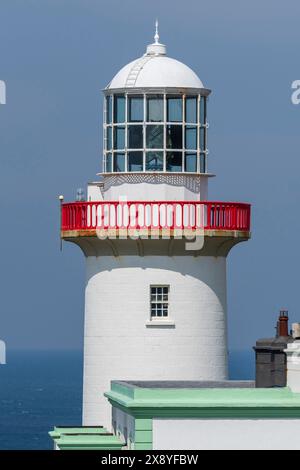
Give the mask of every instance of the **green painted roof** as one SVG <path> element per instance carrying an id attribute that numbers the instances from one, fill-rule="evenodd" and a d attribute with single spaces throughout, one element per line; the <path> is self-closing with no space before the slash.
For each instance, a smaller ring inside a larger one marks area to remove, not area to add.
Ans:
<path id="1" fill-rule="evenodd" d="M 300 394 L 292 393 L 289 388 L 187 388 L 161 388 L 136 386 L 123 382 L 112 382 L 111 391 L 104 394 L 113 405 L 126 410 L 136 416 L 178 416 L 180 410 L 180 416 L 221 416 L 232 415 L 232 411 L 238 412 L 240 416 L 257 413 L 261 414 L 262 410 L 270 410 L 273 416 L 294 416 L 293 413 L 300 417 Z"/>
<path id="2" fill-rule="evenodd" d="M 99 434 L 108 433 L 109 431 L 105 428 L 101 426 L 75 426 L 73 427 L 69 426 L 63 427 L 65 426 L 55 426 L 53 431 L 49 432 L 49 434 L 52 438 L 56 437 L 60 437 L 63 433 L 63 435 L 74 434 Z"/>
<path id="3" fill-rule="evenodd" d="M 120 450 L 125 444 L 120 438 L 108 432 L 106 428 L 100 427 L 62 427 L 56 426 L 53 431 L 49 432 L 50 435 L 61 450 L 90 450 L 111 449 Z"/>

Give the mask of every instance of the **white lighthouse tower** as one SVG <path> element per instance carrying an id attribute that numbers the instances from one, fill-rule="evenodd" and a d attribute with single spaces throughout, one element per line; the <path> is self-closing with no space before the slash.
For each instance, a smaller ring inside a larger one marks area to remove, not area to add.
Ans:
<path id="1" fill-rule="evenodd" d="M 250 205 L 241 203 L 208 202 L 208 181 L 210 176 L 207 165 L 207 98 L 210 92 L 192 70 L 182 63 L 167 56 L 166 47 L 160 43 L 157 28 L 154 43 L 148 46 L 144 55 L 125 66 L 118 72 L 104 91 L 104 138 L 103 167 L 100 180 L 88 185 L 87 200 L 62 204 L 62 220 L 61 235 L 63 239 L 77 244 L 84 252 L 86 263 L 84 359 L 83 425 L 110 424 L 110 406 L 102 394 L 110 388 L 110 380 L 227 380 L 226 258 L 232 246 L 250 237 Z"/>

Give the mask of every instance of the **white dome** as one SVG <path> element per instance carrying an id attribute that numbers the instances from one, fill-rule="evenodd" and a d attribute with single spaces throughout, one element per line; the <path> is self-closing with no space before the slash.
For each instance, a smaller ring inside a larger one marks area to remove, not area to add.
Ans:
<path id="1" fill-rule="evenodd" d="M 114 77 L 106 88 L 107 89 L 140 88 L 191 88 L 195 89 L 204 88 L 204 85 L 194 71 L 181 62 L 166 56 L 166 47 L 158 42 L 155 42 L 147 47 L 147 51 L 145 55 L 133 61 L 122 68 Z"/>

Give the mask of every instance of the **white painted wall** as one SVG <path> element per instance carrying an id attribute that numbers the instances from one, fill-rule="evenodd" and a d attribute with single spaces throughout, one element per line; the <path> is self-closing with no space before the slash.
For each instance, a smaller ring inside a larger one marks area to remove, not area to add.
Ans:
<path id="1" fill-rule="evenodd" d="M 244 419 L 228 419 L 224 420 L 216 419 L 153 419 L 153 449 L 158 450 L 174 449 L 179 450 L 293 450 L 300 450 L 300 419 L 258 419 L 254 420 Z"/>
<path id="2" fill-rule="evenodd" d="M 294 343 L 289 343 L 285 351 L 287 356 L 287 384 L 294 393 L 300 393 L 300 340 L 298 339 L 293 342 Z"/>
<path id="3" fill-rule="evenodd" d="M 128 450 L 132 449 L 135 439 L 135 422 L 134 417 L 130 415 L 115 407 L 112 407 L 112 423 L 114 430 L 115 434 L 123 439 L 127 444 L 124 449 L 128 449 Z"/>
<path id="4" fill-rule="evenodd" d="M 103 199 L 102 190 L 103 184 L 101 183 L 96 182 L 94 183 L 88 183 L 87 188 L 87 201 L 102 201 Z"/>
<path id="5" fill-rule="evenodd" d="M 104 175 L 104 200 L 117 201 L 121 198 L 126 197 L 128 201 L 135 200 L 168 201 L 192 201 L 207 200 L 208 180 L 208 176 L 176 174 L 172 175 L 144 174 L 136 174 Z"/>
<path id="6" fill-rule="evenodd" d="M 84 380 L 83 413 L 83 425 L 100 425 L 111 426 L 111 406 L 103 396 L 104 392 L 110 390 L 110 380 L 222 380 L 227 378 L 226 286 L 226 259 L 222 257 L 164 256 L 126 256 L 118 258 L 104 257 L 87 257 L 87 275 L 85 309 Z M 151 327 L 145 325 L 150 318 L 149 305 L 150 300 L 149 289 L 150 284 L 170 284 L 170 315 L 176 327 L 169 326 Z"/>

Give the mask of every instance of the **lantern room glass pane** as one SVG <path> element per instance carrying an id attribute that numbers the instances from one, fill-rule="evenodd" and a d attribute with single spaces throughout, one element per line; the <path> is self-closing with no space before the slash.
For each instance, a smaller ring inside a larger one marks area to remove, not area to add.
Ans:
<path id="1" fill-rule="evenodd" d="M 197 154 L 195 153 L 187 153 L 186 151 L 185 156 L 185 172 L 197 172 Z"/>
<path id="2" fill-rule="evenodd" d="M 206 125 L 206 97 L 202 96 L 201 95 L 200 102 L 200 123 L 204 125 L 205 123 Z"/>
<path id="3" fill-rule="evenodd" d="M 125 97 L 121 95 L 115 95 L 114 98 L 114 122 L 117 123 L 121 123 L 125 122 Z"/>
<path id="4" fill-rule="evenodd" d="M 188 149 L 196 150 L 197 148 L 197 128 L 195 127 L 186 126 L 185 135 L 185 148 Z"/>
<path id="5" fill-rule="evenodd" d="M 107 124 L 110 124 L 112 121 L 112 97 L 111 95 L 106 97 L 106 120 Z"/>
<path id="6" fill-rule="evenodd" d="M 147 121 L 150 122 L 162 122 L 164 119 L 164 113 L 163 98 L 161 97 L 154 96 L 152 97 L 147 97 Z"/>
<path id="7" fill-rule="evenodd" d="M 107 127 L 106 132 L 107 132 L 106 139 L 106 144 L 107 150 L 111 150 L 112 148 L 112 127 Z"/>
<path id="8" fill-rule="evenodd" d="M 112 172 L 112 154 L 110 153 L 109 152 L 106 156 L 106 172 Z"/>
<path id="9" fill-rule="evenodd" d="M 173 172 L 181 172 L 182 170 L 182 152 L 167 152 L 166 167 L 166 171 Z"/>
<path id="10" fill-rule="evenodd" d="M 185 104 L 185 122 L 190 123 L 197 123 L 197 98 L 195 97 L 186 97 Z"/>
<path id="11" fill-rule="evenodd" d="M 116 172 L 125 172 L 125 154 L 123 153 L 115 153 L 114 156 L 114 166 L 113 171 Z"/>
<path id="12" fill-rule="evenodd" d="M 202 173 L 206 173 L 206 155 L 205 153 L 201 153 L 200 156 L 200 172 Z"/>
<path id="13" fill-rule="evenodd" d="M 200 150 L 204 151 L 206 146 L 206 144 L 205 139 L 206 141 L 205 129 L 206 128 L 202 127 L 200 129 Z"/>
<path id="14" fill-rule="evenodd" d="M 174 97 L 170 98 L 171 97 L 167 98 L 167 121 L 170 122 L 182 122 L 183 118 L 182 113 L 183 115 L 182 102 L 182 98 L 180 97 Z"/>
<path id="15" fill-rule="evenodd" d="M 164 147 L 163 142 L 163 129 L 164 131 L 163 125 L 147 125 L 146 130 L 146 147 L 149 148 L 155 148 L 159 149 Z"/>
<path id="16" fill-rule="evenodd" d="M 131 122 L 143 122 L 144 118 L 144 102 L 143 97 L 129 97 L 128 100 L 128 120 Z"/>
<path id="17" fill-rule="evenodd" d="M 174 149 L 181 149 L 182 147 L 182 126 L 180 125 L 167 125 L 167 148 Z"/>
<path id="18" fill-rule="evenodd" d="M 146 152 L 146 170 L 149 171 L 163 171 L 163 152 L 159 152 L 149 151 L 151 152 Z"/>
<path id="19" fill-rule="evenodd" d="M 129 152 L 128 155 L 128 171 L 131 172 L 139 171 L 143 171 L 143 152 Z"/>
<path id="20" fill-rule="evenodd" d="M 125 149 L 125 127 L 121 127 L 118 126 L 114 127 L 114 149 Z"/>
<path id="21" fill-rule="evenodd" d="M 143 149 L 143 126 L 141 125 L 132 125 L 128 126 L 128 148 L 134 149 L 137 148 Z"/>

